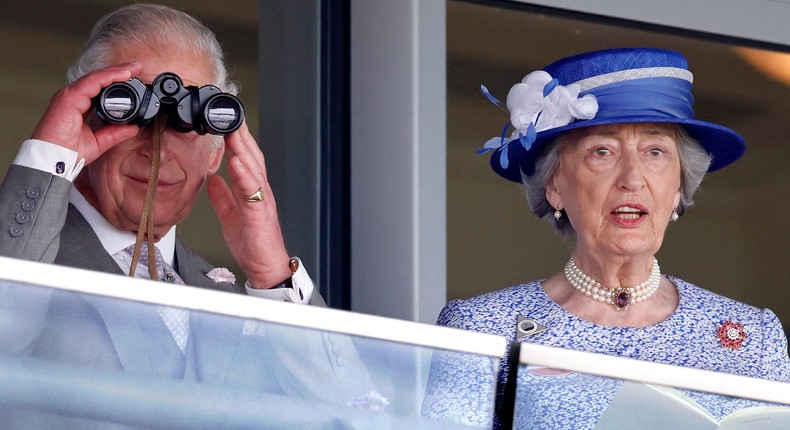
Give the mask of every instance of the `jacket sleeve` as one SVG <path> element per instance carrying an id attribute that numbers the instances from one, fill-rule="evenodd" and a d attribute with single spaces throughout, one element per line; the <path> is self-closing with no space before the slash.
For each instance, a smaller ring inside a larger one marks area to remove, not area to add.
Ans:
<path id="1" fill-rule="evenodd" d="M 0 255 L 4 256 L 49 263 L 53 262 L 58 251 L 60 234 L 65 222 L 68 206 L 69 193 L 72 185 L 68 180 L 42 171 L 13 164 L 9 169 L 0 187 Z"/>
<path id="2" fill-rule="evenodd" d="M 788 342 L 778 317 L 770 309 L 762 309 L 762 331 L 763 335 L 762 352 L 762 361 L 761 366 L 763 370 L 764 377 L 773 380 L 784 382 L 790 382 L 790 357 L 788 354 Z"/>

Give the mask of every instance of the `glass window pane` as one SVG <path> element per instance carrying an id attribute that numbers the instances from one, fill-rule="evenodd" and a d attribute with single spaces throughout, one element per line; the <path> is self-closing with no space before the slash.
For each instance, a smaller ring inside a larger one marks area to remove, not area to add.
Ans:
<path id="1" fill-rule="evenodd" d="M 137 428 L 491 428 L 499 358 L 507 341 L 495 336 L 310 306 L 293 304 L 38 263 L 0 258 L 4 272 L 0 283 L 0 428 L 115 428 L 115 424 Z M 182 352 L 174 339 L 175 325 L 165 320 L 173 313 L 183 313 L 188 321 L 186 345 Z"/>
<path id="2" fill-rule="evenodd" d="M 514 420 L 514 428 L 523 429 L 562 428 L 587 429 L 619 429 L 628 428 L 651 429 L 701 429 L 714 428 L 743 429 L 780 429 L 790 427 L 790 384 L 714 372 L 533 344 L 523 344 L 518 368 Z"/>

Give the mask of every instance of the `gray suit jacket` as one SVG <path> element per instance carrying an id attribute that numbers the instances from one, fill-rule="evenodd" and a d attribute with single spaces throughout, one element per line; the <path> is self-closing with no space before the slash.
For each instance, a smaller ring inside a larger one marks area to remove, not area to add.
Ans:
<path id="1" fill-rule="evenodd" d="M 175 378 L 297 396 L 308 399 L 343 403 L 374 388 L 370 378 L 349 337 L 269 325 L 257 332 L 244 329 L 244 321 L 220 315 L 192 312 L 190 318 L 190 335 L 186 354 L 181 354 L 154 305 L 134 305 L 107 298 L 63 292 L 55 292 L 47 296 L 48 303 L 13 308 L 14 298 L 8 298 L 0 307 L 18 313 L 20 318 L 29 321 L 29 333 L 14 333 L 13 340 L 2 351 L 53 360 L 69 365 L 106 370 L 120 370 L 154 377 Z M 89 224 L 68 201 L 71 182 L 40 171 L 14 165 L 10 168 L 0 189 L 0 255 L 111 273 L 123 274 L 112 257 L 106 252 Z M 187 285 L 244 294 L 244 288 L 235 284 L 215 283 L 204 275 L 213 267 L 177 240 L 175 254 L 177 270 Z M 311 304 L 324 304 L 317 291 Z M 63 427 L 74 423 L 55 421 L 56 426 Z M 0 323 L 0 345 L 5 334 Z"/>
<path id="2" fill-rule="evenodd" d="M 123 274 L 111 256 L 104 251 L 100 241 L 88 223 L 76 209 L 68 203 L 71 182 L 48 173 L 20 166 L 12 165 L 0 188 L 0 255 L 35 261 L 52 262 L 56 264 L 110 273 Z M 187 285 L 198 287 L 245 294 L 245 289 L 239 285 L 224 283 L 215 283 L 204 275 L 214 267 L 202 258 L 185 247 L 182 242 L 176 241 L 176 270 Z M 325 303 L 318 292 L 314 291 L 310 304 L 325 307 Z"/>

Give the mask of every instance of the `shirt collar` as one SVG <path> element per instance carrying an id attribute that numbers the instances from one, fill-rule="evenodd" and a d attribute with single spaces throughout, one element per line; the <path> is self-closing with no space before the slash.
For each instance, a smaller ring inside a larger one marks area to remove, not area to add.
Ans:
<path id="1" fill-rule="evenodd" d="M 94 231 L 98 237 L 106 251 L 111 255 L 113 255 L 122 250 L 135 243 L 136 239 L 136 235 L 129 231 L 123 231 L 118 229 L 107 221 L 85 198 L 73 185 L 70 192 L 69 201 L 82 215 Z M 174 225 L 156 244 L 166 262 L 174 268 L 175 246 L 175 236 L 176 228 Z"/>

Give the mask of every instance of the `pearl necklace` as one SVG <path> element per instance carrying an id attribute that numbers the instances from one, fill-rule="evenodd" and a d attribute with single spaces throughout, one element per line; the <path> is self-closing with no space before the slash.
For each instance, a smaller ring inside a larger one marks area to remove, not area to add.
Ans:
<path id="1" fill-rule="evenodd" d="M 650 276 L 647 280 L 633 287 L 608 289 L 595 280 L 590 277 L 579 269 L 576 265 L 572 257 L 566 265 L 564 269 L 564 274 L 566 278 L 572 286 L 583 294 L 597 301 L 604 303 L 613 305 L 617 311 L 628 309 L 632 303 L 637 303 L 648 299 L 656 292 L 660 284 L 661 278 L 660 269 L 657 260 L 654 258 Z"/>

